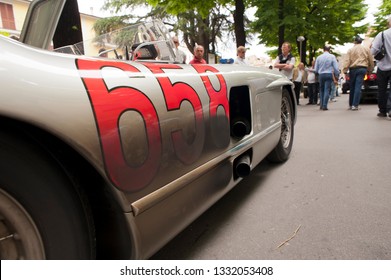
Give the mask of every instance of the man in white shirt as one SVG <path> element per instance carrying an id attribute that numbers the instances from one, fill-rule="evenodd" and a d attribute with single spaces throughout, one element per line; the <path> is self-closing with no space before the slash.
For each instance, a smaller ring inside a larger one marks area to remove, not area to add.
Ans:
<path id="1" fill-rule="evenodd" d="M 279 69 L 283 74 L 287 76 L 288 79 L 292 80 L 293 70 L 295 63 L 295 59 L 290 52 L 291 50 L 291 44 L 288 42 L 284 42 L 281 47 L 281 49 L 282 53 L 277 57 L 275 62 L 274 67 Z"/>
<path id="2" fill-rule="evenodd" d="M 319 85 L 317 75 L 315 72 L 315 58 L 312 62 L 312 63 L 311 67 L 306 69 L 307 71 L 307 88 L 309 101 L 307 105 L 317 105 L 318 99 L 319 89 Z"/>
<path id="3" fill-rule="evenodd" d="M 182 64 L 185 64 L 186 62 L 186 55 L 183 51 L 178 48 L 179 46 L 179 41 L 177 36 L 174 36 L 172 39 L 175 46 L 175 62 Z"/>
<path id="4" fill-rule="evenodd" d="M 243 65 L 247 64 L 245 60 L 245 56 L 246 50 L 244 46 L 239 46 L 237 49 L 237 56 L 234 62 L 234 64 L 245 64 Z"/>
<path id="5" fill-rule="evenodd" d="M 300 95 L 301 90 L 303 82 L 306 80 L 306 74 L 304 64 L 303 62 L 299 63 L 298 67 L 293 70 L 293 73 L 292 80 L 294 83 L 294 89 L 296 97 L 297 105 L 300 105 L 299 101 Z"/>

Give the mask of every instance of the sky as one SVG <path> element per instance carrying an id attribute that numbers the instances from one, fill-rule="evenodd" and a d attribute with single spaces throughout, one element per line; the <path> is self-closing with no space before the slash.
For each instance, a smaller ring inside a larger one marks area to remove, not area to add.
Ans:
<path id="1" fill-rule="evenodd" d="M 106 0 L 78 0 L 79 10 L 79 12 L 87 14 L 90 14 L 97 16 L 105 16 L 106 13 L 103 10 L 102 12 L 101 8 Z M 93 9 L 91 14 L 91 9 L 92 8 Z"/>
<path id="2" fill-rule="evenodd" d="M 79 11 L 82 13 L 90 14 L 101 17 L 110 16 L 110 13 L 107 11 L 102 11 L 102 7 L 105 1 L 106 0 L 78 0 L 79 7 Z M 365 2 L 368 6 L 368 11 L 367 18 L 365 23 L 369 22 L 373 22 L 374 18 L 373 15 L 378 9 L 382 2 L 382 0 L 365 0 Z M 266 48 L 262 45 L 256 44 L 252 44 L 250 48 L 247 52 L 246 56 L 255 55 L 258 57 L 262 56 L 266 56 L 265 54 Z M 222 46 L 220 50 L 224 58 L 235 57 L 236 55 L 235 44 L 231 43 L 226 46 Z M 338 50 L 342 53 L 346 52 L 346 50 L 352 46 L 349 43 L 344 46 L 340 46 Z"/>

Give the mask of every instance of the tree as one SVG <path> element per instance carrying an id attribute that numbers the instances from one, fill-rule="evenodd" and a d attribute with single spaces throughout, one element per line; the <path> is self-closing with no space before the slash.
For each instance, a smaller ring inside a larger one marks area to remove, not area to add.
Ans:
<path id="1" fill-rule="evenodd" d="M 216 47 L 218 39 L 222 37 L 224 32 L 229 32 L 231 24 L 229 12 L 222 4 L 212 1 L 201 0 L 201 2 L 173 0 L 149 0 L 145 1 L 137 0 L 106 0 L 105 4 L 105 8 L 109 8 L 116 12 L 126 9 L 133 10 L 142 7 L 146 8 L 146 13 L 142 15 L 135 15 L 129 11 L 126 16 L 117 17 L 117 19 L 103 19 L 98 21 L 94 27 L 95 31 L 99 34 L 109 31 L 120 22 L 133 22 L 153 18 L 158 18 L 163 19 L 165 24 L 171 27 L 171 31 L 178 32 L 182 32 L 186 46 L 191 53 L 196 43 L 204 46 L 205 50 L 205 59 L 208 59 L 207 55 L 209 52 L 216 53 Z"/>
<path id="2" fill-rule="evenodd" d="M 278 32 L 279 46 L 282 46 L 285 40 L 285 24 L 279 24 L 278 27 Z M 279 0 L 278 3 L 278 20 L 279 22 L 283 22 L 285 17 L 284 12 L 284 0 Z M 278 53 L 280 54 L 282 53 L 281 49 L 279 49 Z"/>
<path id="3" fill-rule="evenodd" d="M 243 0 L 234 0 L 235 8 L 233 12 L 234 24 L 234 28 L 236 41 L 236 45 L 237 47 L 241 46 L 245 46 L 246 42 L 246 38 L 245 23 L 246 19 L 245 18 L 245 4 Z"/>
<path id="4" fill-rule="evenodd" d="M 260 42 L 270 47 L 280 46 L 284 41 L 296 42 L 299 50 L 298 36 L 302 36 L 306 39 L 302 42 L 303 52 L 302 62 L 306 62 L 306 50 L 309 50 L 310 62 L 317 52 L 326 42 L 332 45 L 341 45 L 347 42 L 352 42 L 354 35 L 365 33 L 367 30 L 367 25 L 355 25 L 366 17 L 367 6 L 364 1 L 348 0 L 341 1 L 337 0 L 281 0 L 277 1 L 271 0 L 253 0 L 253 5 L 258 8 L 255 14 L 257 18 L 253 23 L 253 31 L 259 33 Z"/>
<path id="5" fill-rule="evenodd" d="M 389 1 L 385 1 L 383 0 L 381 6 L 380 4 L 379 10 L 375 15 L 375 24 L 371 28 L 370 36 L 374 36 L 378 33 L 388 28 L 387 18 L 391 15 L 391 2 Z"/>

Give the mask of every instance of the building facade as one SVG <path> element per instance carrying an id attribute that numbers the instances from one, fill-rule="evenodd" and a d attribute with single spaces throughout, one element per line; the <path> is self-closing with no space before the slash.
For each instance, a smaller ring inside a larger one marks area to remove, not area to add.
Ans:
<path id="1" fill-rule="evenodd" d="M 14 37 L 19 38 L 24 22 L 28 9 L 31 0 L 0 0 L 0 34 L 9 37 Z M 93 24 L 100 18 L 98 17 L 81 13 L 80 16 L 81 21 L 82 29 L 83 40 L 91 40 L 95 37 L 95 33 L 93 29 Z"/>
<path id="2" fill-rule="evenodd" d="M 24 21 L 30 2 L 31 1 L 25 0 L 0 0 L 0 34 L 10 37 L 12 36 L 19 37 L 23 26 Z"/>

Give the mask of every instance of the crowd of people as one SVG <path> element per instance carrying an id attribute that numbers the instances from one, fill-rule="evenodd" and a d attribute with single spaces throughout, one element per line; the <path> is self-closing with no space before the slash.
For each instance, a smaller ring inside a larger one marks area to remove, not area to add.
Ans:
<path id="1" fill-rule="evenodd" d="M 361 91 L 365 75 L 371 73 L 374 68 L 374 60 L 377 61 L 378 106 L 379 110 L 378 117 L 391 119 L 391 92 L 387 89 L 391 79 L 391 16 L 387 21 L 388 25 L 387 29 L 379 33 L 374 39 L 370 47 L 362 45 L 363 39 L 357 35 L 354 39 L 354 46 L 348 50 L 347 54 L 342 66 L 342 72 L 346 75 L 349 71 L 349 110 L 355 111 L 359 110 L 359 105 L 361 98 Z M 313 60 L 310 67 L 305 67 L 301 61 L 296 67 L 296 62 L 291 53 L 291 44 L 288 42 L 284 42 L 281 47 L 281 54 L 276 57 L 274 67 L 278 69 L 290 79 L 295 84 L 295 93 L 298 105 L 300 102 L 300 94 L 302 85 L 307 84 L 308 101 L 307 105 L 319 105 L 320 109 L 325 111 L 328 110 L 328 105 L 329 101 L 335 101 L 335 98 L 338 94 L 338 85 L 343 77 L 338 64 L 336 57 L 330 53 L 330 46 L 326 45 L 323 49 L 323 53 Z M 385 49 L 383 56 L 377 54 Z"/>
<path id="2" fill-rule="evenodd" d="M 327 111 L 329 102 L 335 101 L 335 97 L 339 95 L 338 90 L 338 83 L 349 70 L 349 110 L 355 111 L 359 110 L 359 105 L 361 97 L 361 90 L 365 75 L 372 72 L 374 68 L 374 60 L 377 59 L 378 106 L 379 110 L 378 117 L 391 119 L 391 94 L 388 88 L 391 78 L 391 16 L 387 21 L 388 25 L 387 29 L 377 34 L 369 48 L 362 44 L 363 39 L 357 35 L 354 39 L 354 46 L 348 50 L 346 57 L 341 68 L 343 73 L 341 73 L 336 57 L 330 52 L 331 46 L 325 45 L 323 49 L 323 53 L 311 62 L 311 66 L 305 67 L 304 62 L 299 62 L 296 67 L 296 58 L 291 54 L 292 46 L 289 42 L 284 42 L 281 47 L 281 53 L 276 57 L 274 65 L 269 67 L 278 69 L 283 74 L 294 83 L 294 88 L 297 104 L 300 105 L 300 93 L 304 84 L 307 84 L 308 101 L 307 105 L 319 105 L 320 110 Z M 188 63 L 193 64 L 202 64 L 207 63 L 204 58 L 204 47 L 201 45 L 195 45 L 193 54 L 194 58 Z M 246 50 L 244 46 L 237 47 L 237 56 L 234 61 L 234 64 L 247 64 L 245 56 Z M 179 43 L 177 37 L 173 37 L 173 41 L 176 46 L 178 63 L 185 63 L 186 59 L 186 55 L 178 49 Z M 385 49 L 385 54 L 381 57 L 378 53 Z"/>
<path id="3" fill-rule="evenodd" d="M 337 87 L 339 72 L 338 63 L 335 56 L 330 53 L 330 46 L 325 46 L 323 54 L 318 57 L 317 59 L 312 61 L 311 67 L 306 68 L 303 62 L 298 63 L 297 67 L 295 67 L 296 62 L 295 58 L 291 53 L 292 45 L 288 42 L 284 42 L 281 47 L 281 54 L 277 56 L 273 67 L 278 69 L 294 83 L 294 88 L 297 104 L 300 105 L 300 94 L 303 84 L 308 84 L 307 89 L 309 101 L 306 105 L 320 105 L 320 110 L 328 110 L 328 104 L 329 100 L 334 101 L 337 94 Z"/>
<path id="4" fill-rule="evenodd" d="M 198 44 L 197 43 L 194 47 L 193 52 L 193 56 L 192 60 L 189 61 L 189 64 L 205 64 L 207 63 L 205 59 L 204 60 L 205 51 L 203 46 Z M 177 36 L 173 37 L 173 41 L 175 46 L 175 55 L 176 57 L 175 62 L 180 63 L 186 63 L 186 56 L 184 52 L 178 48 L 179 46 L 179 42 Z M 239 46 L 237 49 L 237 56 L 233 62 L 235 64 L 240 64 L 245 65 L 247 64 L 245 56 L 246 52 L 246 48 L 243 46 Z"/>

